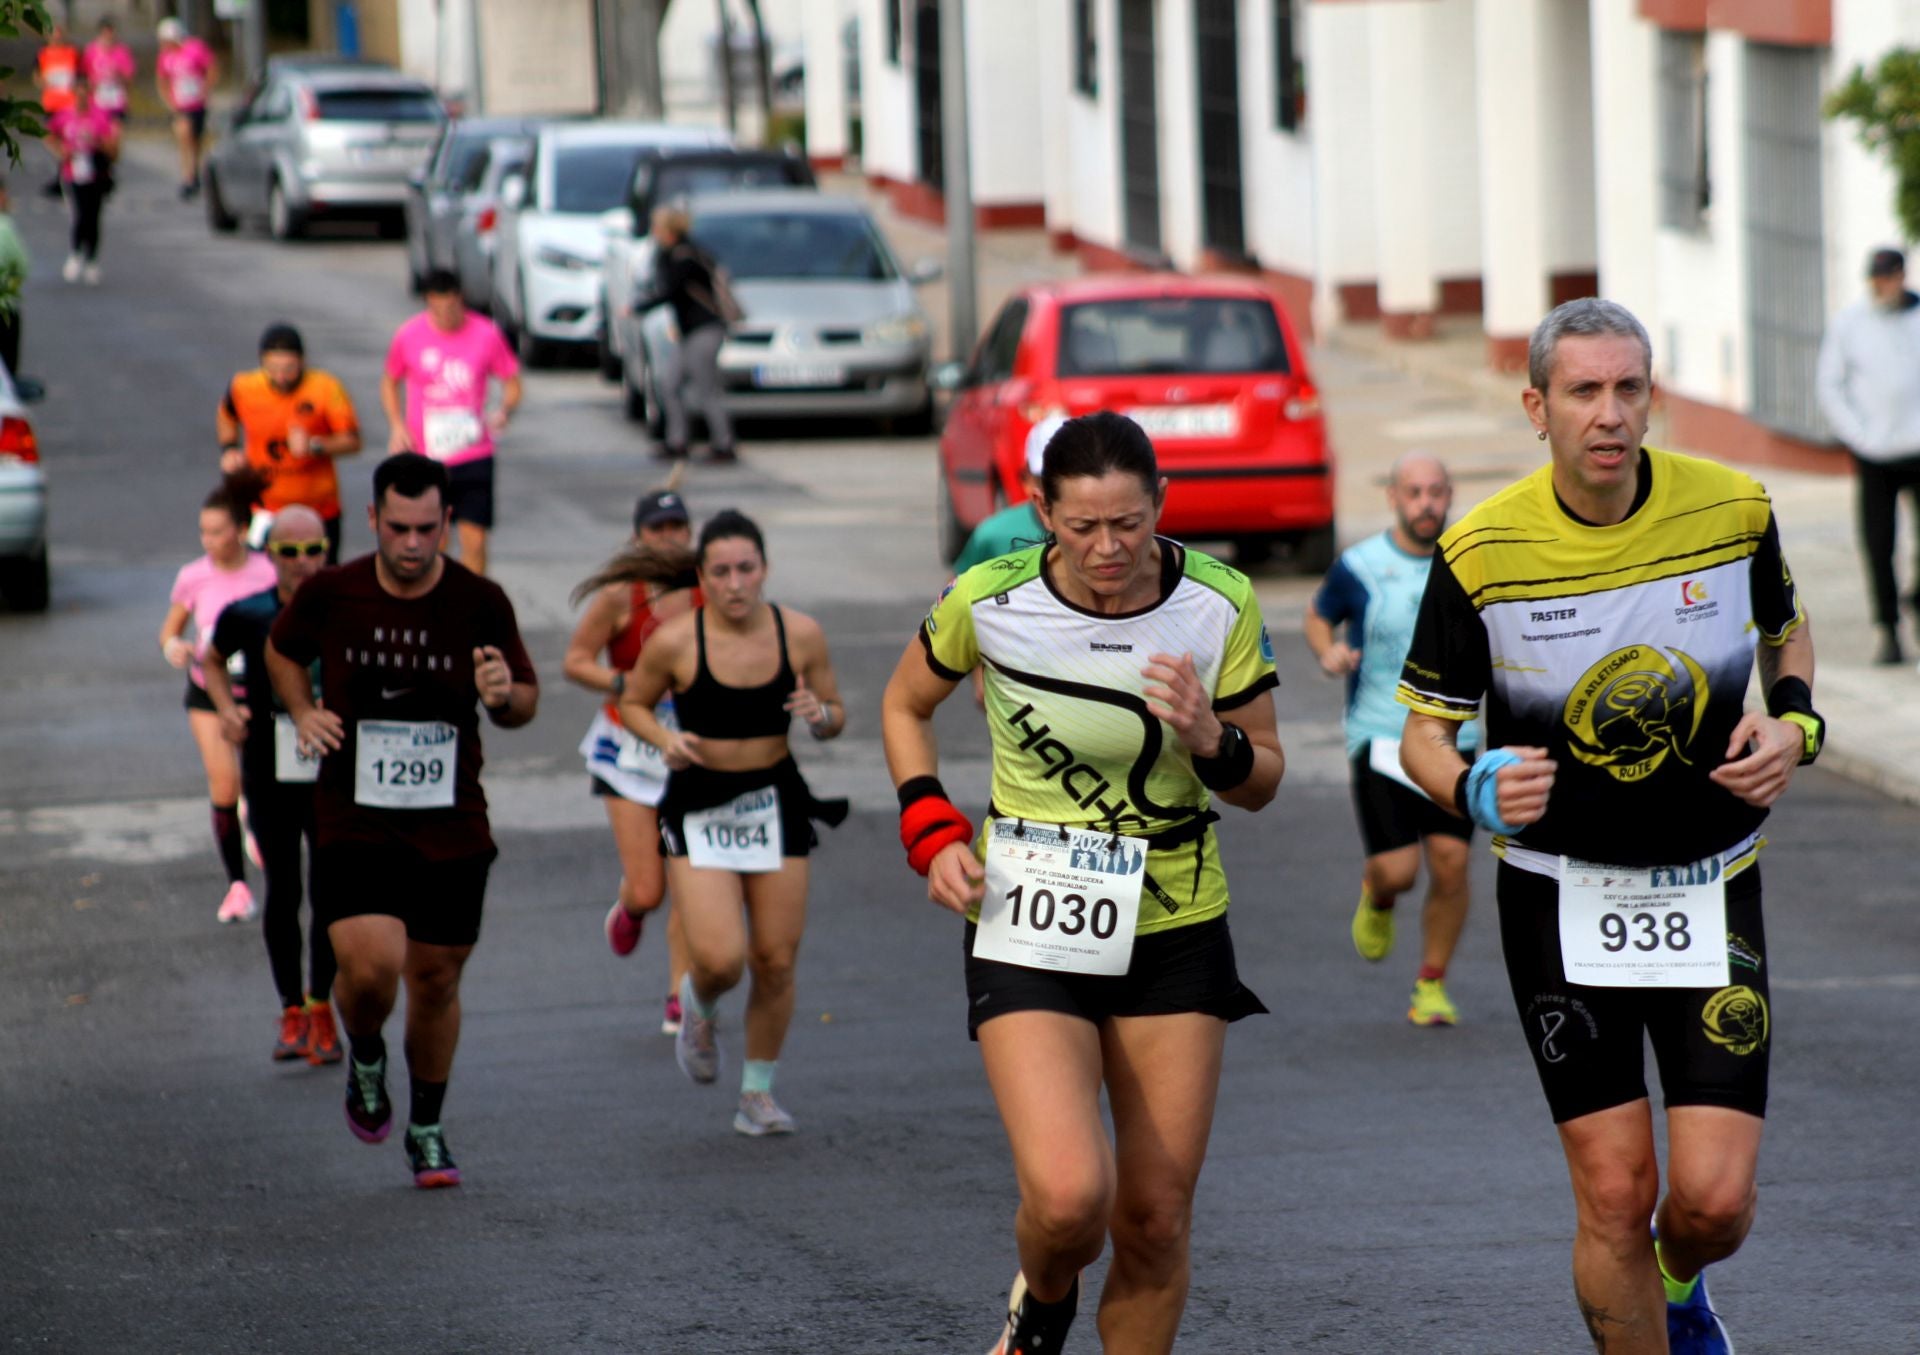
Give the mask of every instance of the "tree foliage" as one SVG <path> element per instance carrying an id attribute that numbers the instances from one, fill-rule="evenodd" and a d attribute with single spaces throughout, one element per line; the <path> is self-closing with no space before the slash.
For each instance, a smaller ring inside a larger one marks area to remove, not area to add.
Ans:
<path id="1" fill-rule="evenodd" d="M 37 97 L 15 98 L 12 91 L 16 73 L 12 68 L 0 68 L 0 107 L 0 149 L 4 149 L 10 163 L 19 163 L 21 138 L 36 139 L 46 133 L 43 123 L 44 112 Z M 45 0 L 0 0 L 0 38 L 16 39 L 28 34 L 43 36 L 51 29 L 53 22 Z"/>
<path id="2" fill-rule="evenodd" d="M 1903 47 L 1888 51 L 1871 72 L 1859 65 L 1828 97 L 1823 110 L 1829 119 L 1847 119 L 1856 122 L 1859 139 L 1868 149 L 1884 154 L 1896 177 L 1894 209 L 1906 240 L 1920 240 L 1920 51 Z"/>

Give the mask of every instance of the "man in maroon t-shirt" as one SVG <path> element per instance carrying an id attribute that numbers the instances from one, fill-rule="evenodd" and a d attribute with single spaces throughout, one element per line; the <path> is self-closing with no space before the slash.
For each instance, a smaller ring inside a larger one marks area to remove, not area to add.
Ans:
<path id="1" fill-rule="evenodd" d="M 303 748 L 324 755 L 315 794 L 314 913 L 326 922 L 339 965 L 334 994 L 350 1050 L 346 1112 L 352 1132 L 368 1143 L 384 1141 L 393 1125 L 383 1028 L 404 977 L 407 989 L 406 1047 L 412 1091 L 406 1145 L 417 1186 L 459 1184 L 439 1120 L 460 1026 L 459 978 L 479 932 L 486 878 L 496 854 L 481 784 L 480 707 L 496 727 L 517 728 L 535 717 L 538 681 L 503 590 L 440 554 L 450 522 L 447 469 L 424 456 L 405 452 L 377 468 L 370 516 L 377 552 L 321 572 L 304 584 L 277 618 L 266 653 L 269 671 Z M 320 699 L 313 699 L 307 665 L 320 666 Z"/>

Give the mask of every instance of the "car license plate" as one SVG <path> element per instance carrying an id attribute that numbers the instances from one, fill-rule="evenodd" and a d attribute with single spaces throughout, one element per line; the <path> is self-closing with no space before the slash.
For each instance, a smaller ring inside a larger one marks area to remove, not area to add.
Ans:
<path id="1" fill-rule="evenodd" d="M 414 156 L 416 148 L 403 144 L 368 144 L 351 147 L 352 159 L 358 164 L 382 165 L 403 163 Z"/>
<path id="2" fill-rule="evenodd" d="M 1187 438 L 1230 438 L 1238 433 L 1238 421 L 1234 406 L 1226 404 L 1140 407 L 1125 411 L 1152 437 Z"/>
<path id="3" fill-rule="evenodd" d="M 755 367 L 753 373 L 754 385 L 764 388 L 820 388 L 844 386 L 848 378 L 845 367 L 796 364 L 769 364 Z"/>

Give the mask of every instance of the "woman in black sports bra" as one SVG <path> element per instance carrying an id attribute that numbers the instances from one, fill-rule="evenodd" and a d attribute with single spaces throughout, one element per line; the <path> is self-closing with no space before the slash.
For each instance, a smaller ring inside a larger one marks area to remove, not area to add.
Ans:
<path id="1" fill-rule="evenodd" d="M 771 1096 L 775 1067 L 794 1007 L 794 964 L 805 919 L 809 854 L 815 843 L 814 820 L 837 824 L 847 815 L 846 802 L 816 800 L 791 757 L 787 735 L 796 716 L 817 740 L 841 734 L 846 720 L 822 628 L 809 616 L 765 602 L 766 559 L 761 533 L 746 516 L 727 509 L 705 524 L 699 542 L 699 574 L 706 605 L 663 624 L 644 647 L 618 706 L 625 727 L 662 751 L 673 774 L 658 812 L 671 893 L 681 911 L 690 967 L 680 989 L 682 1020 L 675 1059 L 694 1082 L 711 1083 L 719 1076 L 720 1054 L 715 1031 L 716 1002 L 750 969 L 752 981 L 746 1014 L 746 1057 L 735 1129 L 750 1136 L 793 1132 L 793 1120 Z M 654 716 L 653 707 L 670 692 L 681 729 L 668 731 Z"/>

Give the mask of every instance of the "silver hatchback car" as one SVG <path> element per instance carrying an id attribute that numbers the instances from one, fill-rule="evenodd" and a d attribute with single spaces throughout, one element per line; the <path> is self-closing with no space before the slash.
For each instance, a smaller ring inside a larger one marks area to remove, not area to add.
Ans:
<path id="1" fill-rule="evenodd" d="M 232 231 L 243 217 L 262 216 L 276 239 L 297 238 L 316 218 L 375 215 L 392 234 L 401 233 L 409 179 L 424 169 L 438 144 L 447 115 L 434 90 L 418 79 L 376 66 L 279 66 L 272 69 L 262 87 L 235 115 L 230 129 L 208 156 L 204 187 L 208 222 L 216 232 Z"/>

